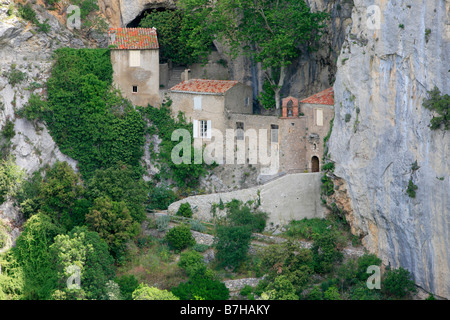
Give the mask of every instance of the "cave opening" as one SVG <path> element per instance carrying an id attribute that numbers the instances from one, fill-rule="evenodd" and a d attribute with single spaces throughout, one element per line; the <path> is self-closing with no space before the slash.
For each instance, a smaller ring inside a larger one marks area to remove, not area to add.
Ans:
<path id="1" fill-rule="evenodd" d="M 149 14 L 155 11 L 158 12 L 171 11 L 175 11 L 175 9 L 168 8 L 164 7 L 158 7 L 156 8 L 149 8 L 144 10 L 130 22 L 125 26 L 128 28 L 138 28 L 139 26 L 141 21 L 145 18 L 146 14 Z"/>

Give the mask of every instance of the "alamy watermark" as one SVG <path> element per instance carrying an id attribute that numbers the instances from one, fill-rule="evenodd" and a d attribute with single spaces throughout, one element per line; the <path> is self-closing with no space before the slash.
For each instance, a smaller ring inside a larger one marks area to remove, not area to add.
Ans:
<path id="1" fill-rule="evenodd" d="M 81 29 L 81 10 L 78 6 L 74 5 L 70 5 L 67 9 L 66 11 L 67 15 L 67 20 L 66 24 L 68 29 L 70 30 L 77 29 Z"/>

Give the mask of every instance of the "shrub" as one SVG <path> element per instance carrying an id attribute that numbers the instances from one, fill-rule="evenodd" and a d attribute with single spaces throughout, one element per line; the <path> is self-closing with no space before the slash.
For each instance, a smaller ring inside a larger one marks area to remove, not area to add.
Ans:
<path id="1" fill-rule="evenodd" d="M 202 269 L 204 270 L 199 269 L 187 282 L 179 284 L 179 285 L 171 290 L 173 294 L 180 298 L 182 300 L 229 300 L 229 289 L 220 281 L 210 276 L 206 273 L 206 268 Z"/>
<path id="2" fill-rule="evenodd" d="M 312 240 L 314 234 L 321 234 L 325 232 L 330 225 L 330 221 L 325 219 L 315 218 L 309 219 L 305 218 L 301 220 L 294 220 L 290 221 L 288 227 L 287 231 L 287 235 L 294 237 L 299 237 L 306 240 Z"/>
<path id="3" fill-rule="evenodd" d="M 334 286 L 330 286 L 324 293 L 324 300 L 341 300 L 341 298 L 337 288 Z"/>
<path id="4" fill-rule="evenodd" d="M 337 250 L 337 238 L 335 232 L 326 232 L 322 234 L 318 234 L 314 236 L 314 241 L 311 249 L 313 257 L 314 270 L 319 273 L 327 273 L 331 271 L 335 262 L 341 260 L 343 254 Z"/>
<path id="5" fill-rule="evenodd" d="M 200 268 L 205 265 L 204 259 L 202 255 L 199 253 L 195 251 L 186 251 L 181 253 L 180 258 L 178 264 L 178 266 L 184 270 L 188 276 L 190 276 L 194 275 L 196 271 Z"/>
<path id="6" fill-rule="evenodd" d="M 166 290 L 162 290 L 155 287 L 149 287 L 148 285 L 144 284 L 141 283 L 132 294 L 133 301 L 134 300 L 180 300 L 174 294 Z"/>
<path id="7" fill-rule="evenodd" d="M 191 229 L 195 231 L 202 232 L 202 233 L 206 231 L 206 226 L 201 223 L 200 221 L 196 220 L 191 220 L 190 223 Z"/>
<path id="8" fill-rule="evenodd" d="M 178 197 L 177 198 L 176 194 L 168 187 L 164 185 L 159 187 L 151 186 L 149 191 L 149 195 L 147 209 L 153 210 L 157 209 L 162 210 L 166 210 L 170 204 L 176 201 Z"/>
<path id="9" fill-rule="evenodd" d="M 408 186 L 406 192 L 410 198 L 415 198 L 416 194 L 416 190 L 418 189 L 418 186 L 413 183 L 412 178 L 410 178 L 408 184 Z"/>
<path id="10" fill-rule="evenodd" d="M 308 300 L 323 300 L 323 293 L 320 287 L 318 286 L 314 286 L 312 290 L 308 293 L 308 297 L 307 295 Z"/>
<path id="11" fill-rule="evenodd" d="M 119 277 L 116 277 L 114 281 L 120 286 L 120 291 L 122 296 L 124 300 L 132 300 L 132 296 L 133 292 L 137 289 L 139 285 L 138 281 L 134 275 L 123 275 Z"/>
<path id="12" fill-rule="evenodd" d="M 415 284 L 412 278 L 412 274 L 407 270 L 401 267 L 394 270 L 390 270 L 386 272 L 383 282 L 383 288 L 386 293 L 393 296 L 398 298 L 402 298 L 406 296 L 411 293 L 416 291 Z"/>
<path id="13" fill-rule="evenodd" d="M 349 122 L 351 118 L 351 114 L 349 113 L 348 112 L 345 116 L 345 122 Z"/>
<path id="14" fill-rule="evenodd" d="M 381 264 L 381 259 L 379 258 L 374 254 L 369 254 L 365 253 L 364 255 L 358 258 L 357 263 L 358 267 L 357 268 L 357 275 L 356 275 L 359 280 L 366 282 L 369 276 L 371 275 L 367 273 L 367 271 L 368 267 L 372 265 L 380 266 Z"/>
<path id="15" fill-rule="evenodd" d="M 199 243 L 195 244 L 192 248 L 192 250 L 202 253 L 203 252 L 204 252 L 209 249 L 209 245 L 205 244 L 200 244 Z"/>
<path id="16" fill-rule="evenodd" d="M 165 238 L 171 248 L 177 251 L 181 251 L 181 250 L 193 245 L 196 243 L 188 225 L 183 224 L 178 226 L 174 227 L 167 232 Z"/>
<path id="17" fill-rule="evenodd" d="M 193 214 L 191 207 L 191 205 L 187 202 L 181 204 L 177 212 L 177 215 L 188 218 L 191 218 Z"/>
<path id="18" fill-rule="evenodd" d="M 14 128 L 15 126 L 14 122 L 8 119 L 7 119 L 5 124 L 2 130 L 1 131 L 2 136 L 6 139 L 10 140 L 11 139 L 15 136 L 15 132 Z"/>
<path id="19" fill-rule="evenodd" d="M 169 226 L 170 220 L 170 216 L 166 215 L 160 215 L 156 218 L 156 222 L 157 230 L 161 232 L 166 231 L 167 231 Z"/>
<path id="20" fill-rule="evenodd" d="M 450 95 L 446 94 L 442 96 L 439 89 L 436 86 L 434 89 L 428 92 L 430 98 L 423 100 L 423 106 L 428 109 L 435 112 L 437 115 L 433 116 L 431 120 L 430 125 L 431 130 L 438 130 L 442 125 L 445 130 L 450 130 Z"/>
<path id="21" fill-rule="evenodd" d="M 246 258 L 252 235 L 251 230 L 249 226 L 217 226 L 216 231 L 215 244 L 217 252 L 216 254 L 216 258 L 221 267 L 228 267 L 234 269 L 238 267 L 242 261 Z"/>

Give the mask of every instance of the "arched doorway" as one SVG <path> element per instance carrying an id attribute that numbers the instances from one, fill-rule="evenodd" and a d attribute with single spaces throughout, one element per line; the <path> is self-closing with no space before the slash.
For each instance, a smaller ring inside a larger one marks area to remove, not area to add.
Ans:
<path id="1" fill-rule="evenodd" d="M 318 172 L 320 171 L 319 166 L 319 160 L 317 156 L 313 156 L 311 162 L 312 172 Z"/>

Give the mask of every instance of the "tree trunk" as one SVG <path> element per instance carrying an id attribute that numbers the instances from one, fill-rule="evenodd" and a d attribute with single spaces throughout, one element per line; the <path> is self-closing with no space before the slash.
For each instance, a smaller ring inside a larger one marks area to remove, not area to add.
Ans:
<path id="1" fill-rule="evenodd" d="M 280 69 L 280 78 L 276 88 L 274 90 L 275 94 L 276 108 L 277 110 L 280 109 L 281 100 L 280 97 L 280 92 L 282 87 L 283 87 L 286 74 L 286 70 L 285 66 L 282 66 Z"/>

